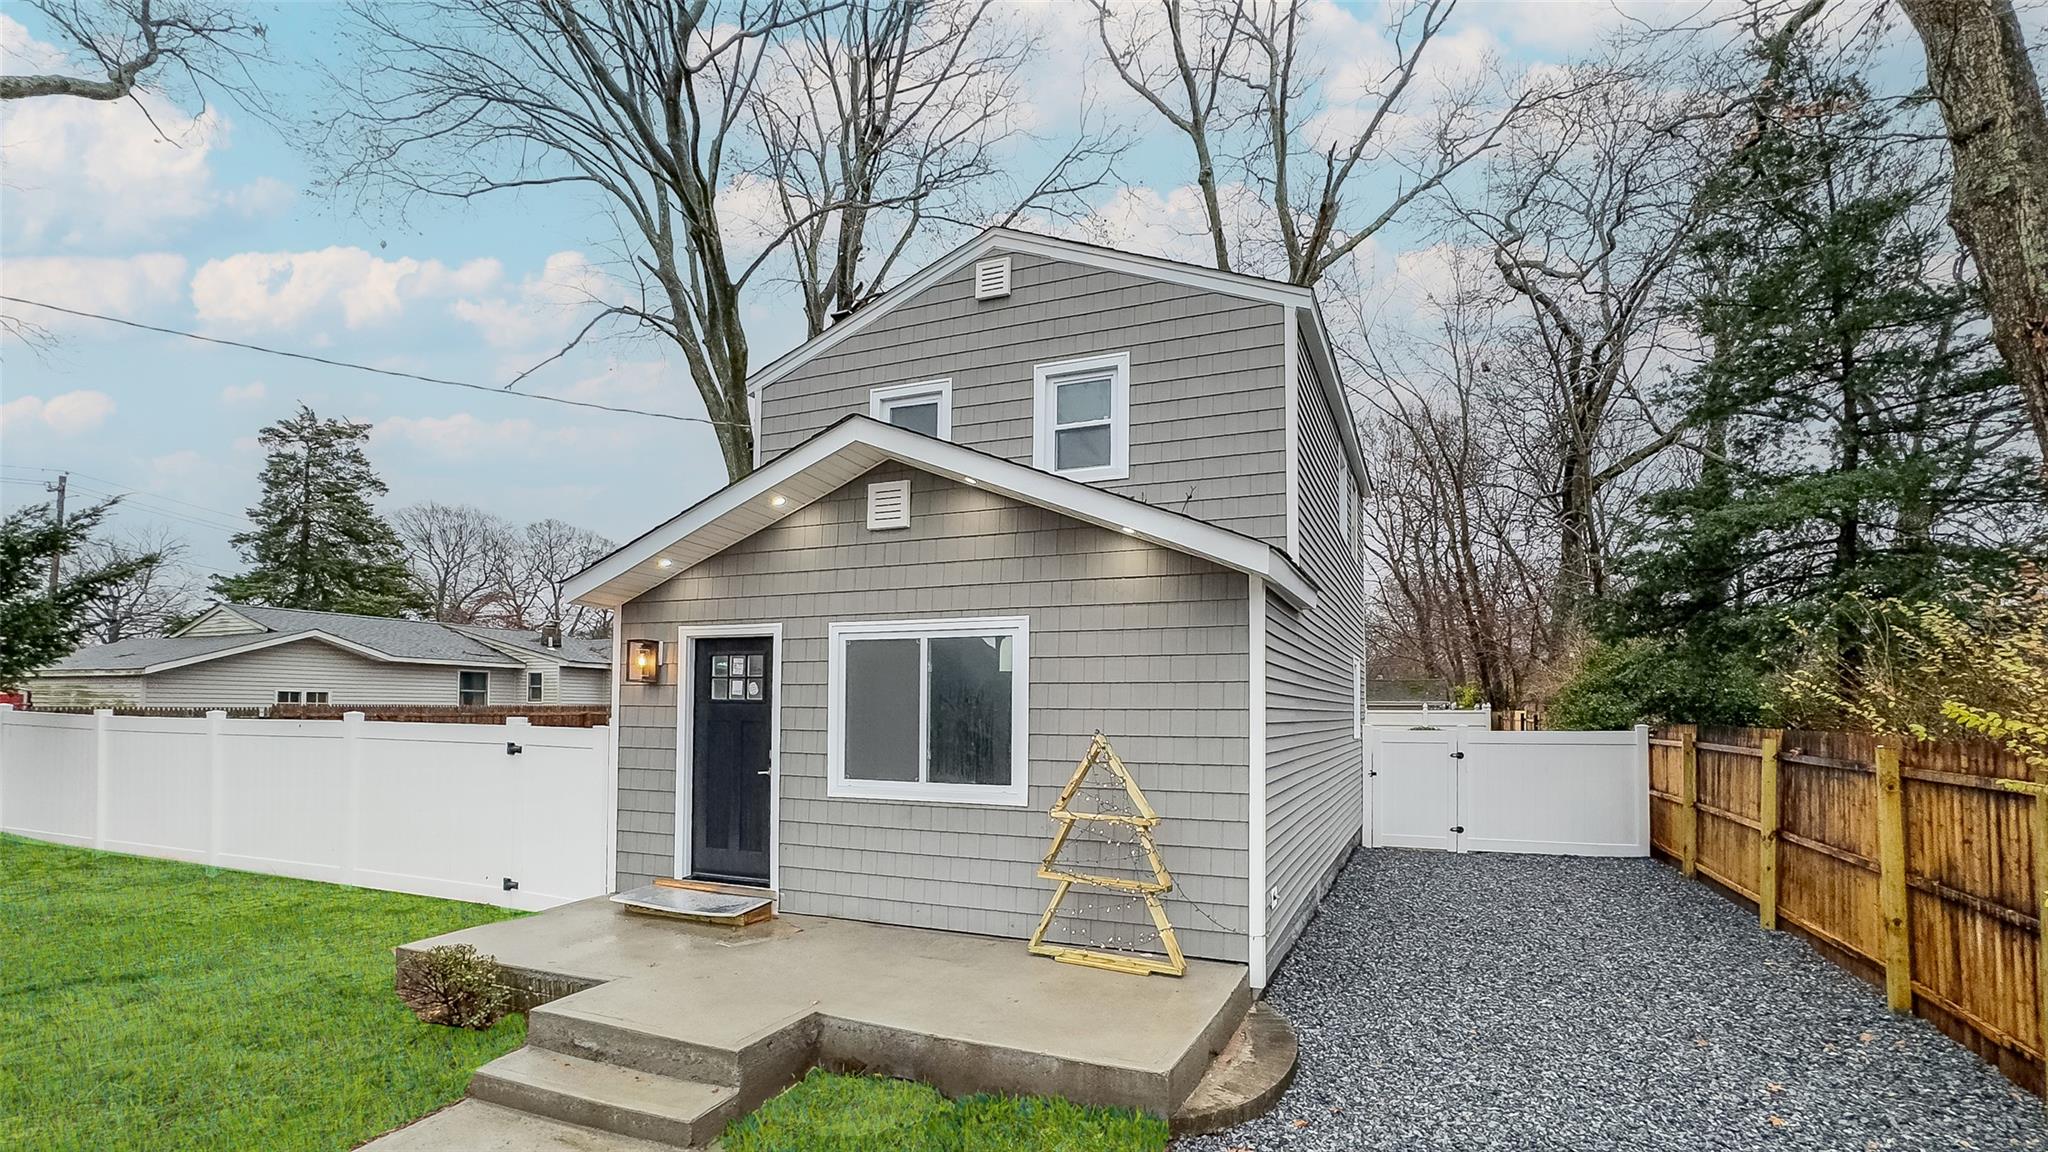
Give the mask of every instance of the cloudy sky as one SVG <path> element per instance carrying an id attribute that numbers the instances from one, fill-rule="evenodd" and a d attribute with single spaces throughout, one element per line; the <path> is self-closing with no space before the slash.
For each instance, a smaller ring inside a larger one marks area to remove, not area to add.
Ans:
<path id="1" fill-rule="evenodd" d="M 307 160 L 280 131 L 226 103 L 196 115 L 165 99 L 113 104 L 55 97 L 9 102 L 0 121 L 0 281 L 9 295 L 381 367 L 496 386 L 545 356 L 588 317 L 580 305 L 602 253 L 605 221 L 590 202 L 557 192 L 483 201 L 390 223 L 319 196 Z M 724 477 L 702 426 L 579 410 L 272 357 L 15 308 L 51 329 L 51 349 L 0 348 L 0 494 L 7 508 L 46 498 L 43 483 L 64 469 L 79 500 L 132 492 L 116 526 L 166 526 L 189 540 L 191 566 L 208 574 L 238 567 L 228 539 L 256 495 L 256 430 L 305 402 L 320 412 L 373 423 L 371 457 L 391 487 L 387 508 L 427 499 L 474 503 L 515 521 L 555 516 L 624 540 L 718 487 Z M 1101 113 L 1139 125 L 1147 135 L 1096 199 L 1092 229 L 1132 248 L 1200 259 L 1199 216 L 1187 158 L 1101 66 L 1081 12 L 1053 3 L 1004 10 L 1000 18 L 1030 23 L 1044 52 L 1028 87 L 1035 133 L 1052 144 L 1072 129 L 1085 93 Z M 1496 57 L 1515 69 L 1567 59 L 1618 18 L 1610 4 L 1465 3 L 1437 47 L 1445 69 Z M 616 341 L 581 350 L 530 378 L 521 390 L 700 416 L 703 411 L 680 363 L 650 343 Z M 1378 9 L 1324 5 L 1314 15 L 1330 116 L 1342 117 L 1385 49 Z M 288 64 L 329 61 L 343 13 L 335 6 L 307 2 L 263 9 L 275 56 Z M 793 344 L 802 328 L 795 300 L 772 286 L 754 293 L 747 318 L 759 364 Z M 52 57 L 51 34 L 24 5 L 0 8 L 0 49 L 8 72 L 36 70 Z M 1396 228 L 1360 255 L 1367 275 L 1399 278 L 1417 266 L 1415 233 Z M 270 81 L 288 112 L 317 102 L 313 68 L 288 67 Z M 938 234 L 926 256 L 962 238 Z"/>

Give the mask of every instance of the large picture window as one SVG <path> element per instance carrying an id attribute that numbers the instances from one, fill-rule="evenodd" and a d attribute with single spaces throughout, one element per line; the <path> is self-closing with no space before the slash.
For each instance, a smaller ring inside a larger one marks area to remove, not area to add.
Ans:
<path id="1" fill-rule="evenodd" d="M 1027 803 L 1027 618 L 1010 618 L 844 623 L 830 627 L 829 795 L 837 797 L 1015 805 Z"/>
<path id="2" fill-rule="evenodd" d="M 1036 400 L 1034 452 L 1036 467 L 1078 480 L 1123 479 L 1129 475 L 1129 357 L 1126 352 L 1036 366 L 1034 373 Z"/>

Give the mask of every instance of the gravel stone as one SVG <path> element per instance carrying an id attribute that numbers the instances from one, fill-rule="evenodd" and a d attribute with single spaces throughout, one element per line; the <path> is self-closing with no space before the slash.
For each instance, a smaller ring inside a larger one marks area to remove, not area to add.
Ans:
<path id="1" fill-rule="evenodd" d="M 1378 850 L 1357 851 L 1272 983 L 1269 998 L 1292 1022 L 1301 1044 L 1297 1078 L 1270 1114 L 1234 1129 L 1176 1142 L 1176 1152 L 1467 1149 L 1621 1150 L 1794 1149 L 1864 1150 L 2048 1148 L 2048 1119 L 2041 1102 L 1921 1019 L 1888 1013 L 1879 991 L 1825 960 L 1795 936 L 1761 930 L 1753 913 L 1653 860 Z"/>

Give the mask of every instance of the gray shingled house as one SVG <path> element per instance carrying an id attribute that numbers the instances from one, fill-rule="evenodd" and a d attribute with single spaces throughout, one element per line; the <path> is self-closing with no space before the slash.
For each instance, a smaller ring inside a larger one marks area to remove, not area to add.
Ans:
<path id="1" fill-rule="evenodd" d="M 1361 833 L 1363 625 L 1357 502 L 1364 474 L 1351 418 L 1313 293 L 1300 287 L 997 228 L 985 233 L 757 373 L 750 383 L 758 469 L 599 561 L 570 584 L 577 600 L 620 612 L 616 883 L 622 890 L 673 874 L 772 887 L 785 911 L 1024 938 L 1050 895 L 1034 872 L 1053 829 L 1045 813 L 1098 728 L 1110 737 L 1162 817 L 1158 840 L 1179 885 L 1167 904 L 1189 955 L 1245 963 L 1261 988 Z"/>
<path id="2" fill-rule="evenodd" d="M 609 698 L 610 642 L 518 629 L 506 629 L 224 603 L 212 606 L 171 636 L 137 638 L 82 648 L 38 672 L 27 684 L 37 704 L 254 707 L 279 703 L 475 705 L 546 704 L 605 704 Z"/>

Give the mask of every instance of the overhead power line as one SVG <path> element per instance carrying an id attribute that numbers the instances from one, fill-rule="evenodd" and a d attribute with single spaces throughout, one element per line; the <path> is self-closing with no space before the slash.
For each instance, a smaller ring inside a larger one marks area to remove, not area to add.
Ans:
<path id="1" fill-rule="evenodd" d="M 739 422 L 716 421 L 709 418 L 605 404 L 537 393 L 507 391 L 508 386 L 495 386 L 418 374 L 223 338 L 67 307 L 1 293 L 0 300 L 44 309 L 69 316 L 105 322 L 140 330 L 275 356 L 402 379 L 599 411 L 714 426 L 721 424 L 740 426 Z"/>

